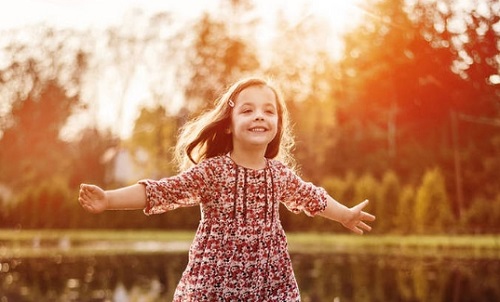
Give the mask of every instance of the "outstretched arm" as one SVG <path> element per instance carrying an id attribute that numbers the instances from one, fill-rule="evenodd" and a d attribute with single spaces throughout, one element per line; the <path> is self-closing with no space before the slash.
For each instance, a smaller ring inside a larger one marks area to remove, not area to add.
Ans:
<path id="1" fill-rule="evenodd" d="M 97 185 L 81 184 L 78 201 L 84 209 L 92 213 L 99 213 L 108 210 L 144 209 L 146 205 L 146 191 L 144 185 L 138 184 L 133 185 L 114 190 L 104 190 Z"/>
<path id="2" fill-rule="evenodd" d="M 349 208 L 330 197 L 328 197 L 327 206 L 325 210 L 319 214 L 319 215 L 329 219 L 337 221 L 341 223 L 345 227 L 358 234 L 362 234 L 366 231 L 370 231 L 371 227 L 365 222 L 375 221 L 375 216 L 361 210 L 367 205 L 369 201 L 367 200 L 364 201 L 351 208 Z"/>

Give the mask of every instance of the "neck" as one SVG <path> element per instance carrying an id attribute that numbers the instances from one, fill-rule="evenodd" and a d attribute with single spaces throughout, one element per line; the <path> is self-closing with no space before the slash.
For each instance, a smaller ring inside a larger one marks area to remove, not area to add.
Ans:
<path id="1" fill-rule="evenodd" d="M 252 169 L 262 169 L 266 167 L 265 150 L 257 149 L 243 150 L 233 149 L 230 153 L 231 158 L 237 165 Z"/>

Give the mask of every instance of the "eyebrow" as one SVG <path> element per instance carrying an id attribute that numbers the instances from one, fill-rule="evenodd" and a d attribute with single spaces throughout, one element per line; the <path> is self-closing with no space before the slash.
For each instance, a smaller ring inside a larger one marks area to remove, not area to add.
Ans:
<path id="1" fill-rule="evenodd" d="M 264 107 L 268 107 L 277 108 L 276 104 L 275 104 L 272 102 L 267 102 L 263 104 Z M 256 105 L 252 102 L 245 102 L 239 105 L 240 107 L 247 106 L 254 106 Z"/>

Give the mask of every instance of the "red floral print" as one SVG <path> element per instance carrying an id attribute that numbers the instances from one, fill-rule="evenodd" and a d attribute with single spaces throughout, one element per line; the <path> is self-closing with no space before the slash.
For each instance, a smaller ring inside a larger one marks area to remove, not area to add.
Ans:
<path id="1" fill-rule="evenodd" d="M 201 219 L 193 242 L 190 248 L 188 263 L 174 294 L 174 302 L 206 301 L 300 301 L 300 296 L 287 247 L 287 240 L 279 218 L 279 201 L 296 214 L 302 212 L 312 217 L 325 209 L 327 194 L 325 190 L 301 179 L 292 171 L 276 160 L 268 160 L 266 169 L 254 170 L 239 166 L 228 156 L 218 156 L 206 160 L 186 171 L 175 176 L 158 180 L 143 180 L 138 183 L 146 185 L 147 205 L 144 211 L 146 215 L 157 214 L 183 207 L 200 205 L 201 209 Z"/>

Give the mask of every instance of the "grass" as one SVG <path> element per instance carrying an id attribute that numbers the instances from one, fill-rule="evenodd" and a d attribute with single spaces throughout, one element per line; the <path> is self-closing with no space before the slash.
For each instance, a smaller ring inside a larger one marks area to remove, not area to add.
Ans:
<path id="1" fill-rule="evenodd" d="M 182 231 L 132 230 L 10 230 L 0 229 L 0 242 L 5 241 L 28 240 L 32 240 L 37 237 L 43 240 L 53 240 L 63 238 L 79 241 L 92 240 L 127 241 L 148 240 L 169 241 L 192 240 L 194 236 L 194 232 Z"/>
<path id="2" fill-rule="evenodd" d="M 369 235 L 359 236 L 343 234 L 330 234 L 326 235 L 316 234 L 311 236 L 310 234 L 291 234 L 289 237 L 290 249 L 294 251 L 302 251 L 311 253 L 315 252 L 320 253 L 330 252 L 356 254 L 385 255 L 416 257 L 438 257 L 436 256 L 459 258 L 475 258 L 500 259 L 500 235 L 409 235 L 405 236 L 399 235 Z"/>
<path id="3" fill-rule="evenodd" d="M 194 231 L 111 230 L 0 230 L 0 258 L 25 257 L 42 257 L 56 254 L 77 256 L 124 253 L 149 253 L 186 252 L 194 236 Z M 338 253 L 424 257 L 434 257 L 438 255 L 448 257 L 456 257 L 500 259 L 500 235 L 456 235 L 452 236 L 442 235 L 428 235 L 424 236 L 410 235 L 406 236 L 390 235 L 369 235 L 359 236 L 351 234 L 299 233 L 288 233 L 288 239 L 290 252 L 313 253 Z"/>

